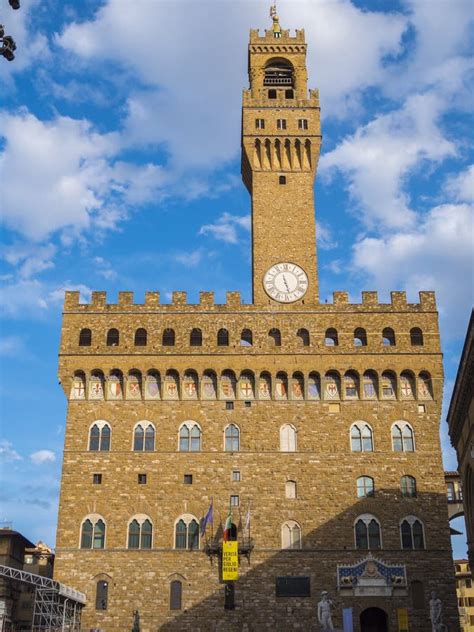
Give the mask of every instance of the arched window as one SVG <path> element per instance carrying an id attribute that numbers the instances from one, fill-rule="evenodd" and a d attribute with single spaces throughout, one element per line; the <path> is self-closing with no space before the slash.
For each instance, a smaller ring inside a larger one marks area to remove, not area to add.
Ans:
<path id="1" fill-rule="evenodd" d="M 410 329 L 410 341 L 412 346 L 423 346 L 424 342 L 423 337 L 423 333 L 421 329 L 417 327 Z"/>
<path id="2" fill-rule="evenodd" d="M 429 373 L 425 371 L 420 372 L 418 379 L 418 399 L 432 399 L 433 396 L 432 391 L 432 386 L 431 377 Z"/>
<path id="3" fill-rule="evenodd" d="M 305 395 L 305 391 L 304 378 L 302 372 L 295 372 L 292 377 L 291 384 L 291 398 L 294 400 L 303 400 Z"/>
<path id="4" fill-rule="evenodd" d="M 315 372 L 311 372 L 309 375 L 308 380 L 307 395 L 308 399 L 316 400 L 320 399 L 320 392 L 321 394 L 320 385 L 320 379 L 319 374 Z"/>
<path id="5" fill-rule="evenodd" d="M 282 525 L 281 530 L 282 549 L 301 549 L 301 528 L 298 523 L 292 520 L 288 520 Z"/>
<path id="6" fill-rule="evenodd" d="M 382 374 L 382 397 L 385 399 L 395 399 L 396 395 L 396 378 L 392 371 L 384 371 Z"/>
<path id="7" fill-rule="evenodd" d="M 174 330 L 170 328 L 166 328 L 163 332 L 162 341 L 162 345 L 165 346 L 174 346 L 175 344 L 175 334 Z"/>
<path id="8" fill-rule="evenodd" d="M 149 370 L 146 377 L 145 392 L 145 398 L 152 400 L 156 399 L 160 399 L 161 381 L 159 372 L 154 370 Z"/>
<path id="9" fill-rule="evenodd" d="M 297 337 L 300 341 L 301 346 L 309 346 L 310 344 L 310 336 L 308 330 L 304 328 L 302 328 L 297 331 Z"/>
<path id="10" fill-rule="evenodd" d="M 377 399 L 378 395 L 378 385 L 377 374 L 373 371 L 369 370 L 364 373 L 363 378 L 363 391 L 364 399 Z"/>
<path id="11" fill-rule="evenodd" d="M 112 328 L 108 330 L 106 341 L 106 345 L 109 346 L 118 346 L 119 344 L 119 332 L 116 328 Z"/>
<path id="12" fill-rule="evenodd" d="M 151 423 L 147 422 L 140 422 L 135 428 L 134 432 L 134 436 L 133 451 L 154 451 L 155 447 L 155 428 Z"/>
<path id="13" fill-rule="evenodd" d="M 213 370 L 209 370 L 209 369 L 204 371 L 202 379 L 202 383 L 201 396 L 203 399 L 210 400 L 216 399 L 217 395 L 217 376 Z"/>
<path id="14" fill-rule="evenodd" d="M 403 399 L 414 399 L 415 389 L 415 382 L 414 377 L 412 373 L 408 371 L 403 371 L 400 375 L 400 394 Z"/>
<path id="15" fill-rule="evenodd" d="M 152 541 L 153 529 L 151 520 L 145 515 L 138 515 L 133 517 L 129 523 L 128 532 L 128 549 L 152 549 Z"/>
<path id="16" fill-rule="evenodd" d="M 178 580 L 173 580 L 170 584 L 170 610 L 181 610 L 182 606 L 182 582 Z"/>
<path id="17" fill-rule="evenodd" d="M 362 328 L 357 328 L 354 332 L 354 346 L 358 347 L 363 346 L 367 346 L 367 337 L 366 330 Z"/>
<path id="18" fill-rule="evenodd" d="M 193 328 L 190 335 L 190 346 L 202 346 L 202 333 L 201 329 L 197 328 Z"/>
<path id="19" fill-rule="evenodd" d="M 240 432 L 238 427 L 234 424 L 231 424 L 226 427 L 225 432 L 225 451 L 230 452 L 235 452 L 239 451 L 240 447 Z"/>
<path id="20" fill-rule="evenodd" d="M 409 475 L 405 475 L 401 477 L 400 483 L 401 493 L 402 497 L 409 498 L 413 498 L 417 496 L 416 481 L 415 477 Z"/>
<path id="21" fill-rule="evenodd" d="M 105 523 L 101 516 L 94 514 L 86 518 L 83 522 L 81 528 L 81 541 L 80 548 L 85 549 L 105 549 Z"/>
<path id="22" fill-rule="evenodd" d="M 275 396 L 277 400 L 286 400 L 288 397 L 288 378 L 286 373 L 282 372 L 278 372 L 276 376 L 275 385 Z"/>
<path id="23" fill-rule="evenodd" d="M 222 328 L 218 330 L 217 339 L 217 345 L 220 346 L 229 346 L 229 333 L 227 329 L 223 328 Z"/>
<path id="24" fill-rule="evenodd" d="M 350 434 L 351 440 L 351 450 L 355 452 L 364 452 L 373 451 L 373 433 L 371 427 L 367 423 L 359 422 L 352 425 Z"/>
<path id="25" fill-rule="evenodd" d="M 89 451 L 110 451 L 110 443 L 111 433 L 110 426 L 104 421 L 97 421 L 92 425 L 90 429 L 89 442 Z"/>
<path id="26" fill-rule="evenodd" d="M 374 484 L 374 478 L 367 476 L 362 476 L 357 479 L 357 498 L 369 497 L 373 497 L 375 495 Z"/>
<path id="27" fill-rule="evenodd" d="M 196 518 L 189 514 L 185 514 L 178 519 L 175 524 L 175 548 L 178 549 L 189 549 L 187 550 L 199 549 L 199 524 Z"/>
<path id="28" fill-rule="evenodd" d="M 90 329 L 86 328 L 82 329 L 81 330 L 79 336 L 79 346 L 91 346 L 92 342 L 92 333 Z"/>
<path id="29" fill-rule="evenodd" d="M 127 382 L 127 399 L 141 399 L 142 393 L 142 377 L 141 372 L 135 369 L 129 371 Z"/>
<path id="30" fill-rule="evenodd" d="M 192 400 L 198 398 L 199 387 L 198 376 L 196 371 L 189 369 L 185 371 L 184 376 L 182 389 L 182 393 L 183 399 L 187 399 Z"/>
<path id="31" fill-rule="evenodd" d="M 240 344 L 242 346 L 252 346 L 253 342 L 253 338 L 251 330 L 247 329 L 245 329 L 241 331 Z"/>
<path id="32" fill-rule="evenodd" d="M 348 400 L 353 399 L 359 399 L 359 379 L 357 374 L 352 371 L 348 371 L 344 376 L 344 398 Z"/>
<path id="33" fill-rule="evenodd" d="M 85 387 L 86 380 L 84 371 L 76 371 L 74 374 L 72 386 L 70 396 L 71 399 L 77 400 L 81 400 L 85 399 L 86 392 Z"/>
<path id="34" fill-rule="evenodd" d="M 355 535 L 355 545 L 357 549 L 372 550 L 381 549 L 381 531 L 379 522 L 372 514 L 364 514 L 359 516 L 354 525 Z"/>
<path id="35" fill-rule="evenodd" d="M 246 400 L 253 400 L 255 396 L 255 381 L 253 373 L 250 371 L 243 371 L 240 376 L 239 383 L 239 399 Z"/>
<path id="36" fill-rule="evenodd" d="M 236 400 L 236 384 L 237 380 L 234 372 L 230 370 L 224 370 L 222 373 L 220 383 L 220 395 L 221 399 L 228 400 Z"/>
<path id="37" fill-rule="evenodd" d="M 294 84 L 294 76 L 293 67 L 289 61 L 285 59 L 278 59 L 272 59 L 267 62 L 265 69 L 264 82 L 264 86 L 282 86 L 286 88 L 291 88 Z"/>
<path id="38" fill-rule="evenodd" d="M 109 399 L 115 400 L 122 399 L 123 393 L 123 376 L 122 372 L 118 369 L 114 369 L 109 373 L 108 385 L 108 389 L 107 394 Z"/>
<path id="39" fill-rule="evenodd" d="M 338 373 L 333 371 L 329 371 L 331 372 L 326 373 L 325 377 L 324 398 L 327 400 L 340 400 L 340 377 Z"/>
<path id="40" fill-rule="evenodd" d="M 423 525 L 420 520 L 413 516 L 408 516 L 403 519 L 400 525 L 401 545 L 403 549 L 425 549 Z"/>
<path id="41" fill-rule="evenodd" d="M 89 385 L 89 399 L 98 400 L 102 400 L 104 397 L 104 387 L 105 381 L 104 374 L 99 370 L 92 370 Z"/>
<path id="42" fill-rule="evenodd" d="M 259 399 L 263 400 L 267 400 L 271 399 L 272 394 L 271 375 L 267 372 L 262 372 L 259 379 L 258 394 Z"/>
<path id="43" fill-rule="evenodd" d="M 180 392 L 179 389 L 179 375 L 177 371 L 173 369 L 166 370 L 163 393 L 163 398 L 169 400 L 175 400 L 179 399 Z"/>
<path id="44" fill-rule="evenodd" d="M 285 497 L 288 499 L 296 499 L 297 495 L 296 488 L 296 482 L 291 480 L 287 480 L 285 484 Z"/>
<path id="45" fill-rule="evenodd" d="M 325 337 L 325 345 L 328 346 L 338 346 L 338 335 L 337 330 L 333 328 L 330 328 L 326 330 Z"/>
<path id="46" fill-rule="evenodd" d="M 272 328 L 269 332 L 268 336 L 275 346 L 281 346 L 281 335 L 280 330 L 276 328 Z"/>
<path id="47" fill-rule="evenodd" d="M 141 347 L 147 346 L 147 330 L 143 328 L 138 328 L 135 333 L 134 340 L 134 345 L 137 346 L 143 346 Z"/>
<path id="48" fill-rule="evenodd" d="M 95 606 L 96 610 L 107 610 L 108 604 L 108 582 L 104 580 L 99 580 L 96 584 L 96 604 Z"/>
<path id="49" fill-rule="evenodd" d="M 195 422 L 185 422 L 181 427 L 179 433 L 179 451 L 188 452 L 197 452 L 201 450 L 201 429 Z"/>
<path id="50" fill-rule="evenodd" d="M 395 346 L 396 342 L 395 334 L 393 329 L 388 327 L 383 329 L 382 336 L 383 345 L 386 346 Z"/>
<path id="51" fill-rule="evenodd" d="M 280 452 L 296 452 L 296 431 L 295 427 L 289 424 L 284 424 L 280 429 Z"/>
<path id="52" fill-rule="evenodd" d="M 394 452 L 414 452 L 414 435 L 413 430 L 407 422 L 398 422 L 392 425 L 392 447 Z"/>

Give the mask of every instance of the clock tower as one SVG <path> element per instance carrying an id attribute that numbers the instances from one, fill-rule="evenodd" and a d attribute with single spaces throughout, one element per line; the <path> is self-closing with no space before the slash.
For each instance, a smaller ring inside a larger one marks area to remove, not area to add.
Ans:
<path id="1" fill-rule="evenodd" d="M 243 91 L 242 132 L 242 178 L 252 198 L 253 300 L 256 305 L 300 302 L 310 306 L 318 303 L 316 237 L 313 188 L 321 145 L 320 112 L 318 91 L 307 89 L 306 46 L 303 30 L 297 30 L 295 36 L 280 28 L 278 17 L 273 15 L 273 29 L 266 30 L 263 36 L 256 30 L 251 30 L 249 48 L 249 71 L 250 89 Z"/>

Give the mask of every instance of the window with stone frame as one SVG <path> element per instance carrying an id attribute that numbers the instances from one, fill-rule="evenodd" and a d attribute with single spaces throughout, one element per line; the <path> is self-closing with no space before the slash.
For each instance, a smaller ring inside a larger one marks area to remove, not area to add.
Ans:
<path id="1" fill-rule="evenodd" d="M 281 549 L 301 549 L 302 545 L 301 532 L 301 527 L 295 520 L 289 520 L 282 524 L 281 531 Z"/>
<path id="2" fill-rule="evenodd" d="M 355 545 L 357 549 L 370 550 L 376 550 L 381 548 L 381 533 L 380 524 L 374 515 L 364 514 L 357 519 L 354 525 L 355 537 Z"/>
<path id="3" fill-rule="evenodd" d="M 416 481 L 415 477 L 409 475 L 405 475 L 401 477 L 400 483 L 401 493 L 402 497 L 409 498 L 414 498 L 417 496 L 417 492 Z"/>
<path id="4" fill-rule="evenodd" d="M 231 424 L 226 427 L 225 432 L 225 452 L 238 452 L 240 449 L 240 430 L 235 424 Z"/>
<path id="5" fill-rule="evenodd" d="M 90 429 L 89 438 L 89 451 L 110 451 L 111 431 L 110 427 L 107 422 L 101 421 L 96 421 Z"/>
<path id="6" fill-rule="evenodd" d="M 402 549 L 416 549 L 420 550 L 425 548 L 424 537 L 424 532 L 423 525 L 419 519 L 414 516 L 408 516 L 401 521 L 400 528 L 400 532 Z"/>
<path id="7" fill-rule="evenodd" d="M 366 476 L 362 476 L 357 479 L 357 498 L 372 497 L 375 495 L 374 480 L 372 477 Z"/>
<path id="8" fill-rule="evenodd" d="M 356 452 L 368 452 L 373 451 L 373 432 L 371 428 L 367 423 L 362 422 L 358 422 L 352 425 L 350 435 L 351 447 L 351 451 Z"/>
<path id="9" fill-rule="evenodd" d="M 152 549 L 152 544 L 153 528 L 151 520 L 146 516 L 140 515 L 133 517 L 128 526 L 128 549 Z"/>
<path id="10" fill-rule="evenodd" d="M 394 452 L 412 452 L 415 450 L 414 441 L 414 432 L 410 425 L 404 421 L 393 424 L 392 429 L 392 447 Z"/>
<path id="11" fill-rule="evenodd" d="M 193 516 L 187 514 L 180 517 L 175 524 L 175 549 L 183 549 L 192 550 L 199 549 L 199 521 Z"/>
<path id="12" fill-rule="evenodd" d="M 105 541 L 106 527 L 105 522 L 101 516 L 94 514 L 85 518 L 81 526 L 81 536 L 80 549 L 105 549 Z"/>

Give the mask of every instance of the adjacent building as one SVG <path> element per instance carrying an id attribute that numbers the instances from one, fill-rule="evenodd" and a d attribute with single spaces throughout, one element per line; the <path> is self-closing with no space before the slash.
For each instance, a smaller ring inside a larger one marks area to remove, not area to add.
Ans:
<path id="1" fill-rule="evenodd" d="M 253 303 L 244 305 L 238 292 L 228 292 L 225 304 L 216 304 L 213 292 L 201 292 L 199 304 L 189 304 L 185 292 L 174 292 L 171 304 L 161 303 L 159 292 L 148 291 L 143 304 L 135 303 L 132 292 L 120 292 L 117 304 L 109 302 L 105 292 L 93 292 L 91 303 L 81 303 L 77 291 L 65 294 L 59 373 L 68 404 L 57 541 L 55 576 L 88 595 L 82 627 L 116 632 L 130 630 L 139 613 L 141 630 L 316 630 L 316 607 L 323 591 L 329 591 L 334 625 L 342 628 L 342 617 L 352 618 L 355 631 L 409 630 L 431 632 L 429 601 L 432 590 L 442 598 L 444 621 L 452 631 L 459 628 L 439 434 L 443 376 L 435 295 L 423 290 L 418 303 L 408 303 L 404 292 L 392 292 L 390 303 L 381 303 L 375 291 L 363 291 L 360 303 L 349 303 L 348 292 L 335 292 L 331 303 L 319 302 L 313 189 L 321 143 L 318 90 L 308 90 L 304 30 L 285 31 L 274 14 L 273 27 L 262 34 L 252 29 L 248 51 L 250 87 L 242 95 L 242 177 L 252 199 Z M 239 580 L 223 583 L 220 563 L 224 527 L 239 543 Z"/>
<path id="2" fill-rule="evenodd" d="M 465 518 L 469 564 L 473 569 L 474 563 L 474 312 L 472 312 L 463 348 L 447 418 L 451 442 L 457 454 L 458 462 L 458 469 L 461 480 Z"/>
<path id="3" fill-rule="evenodd" d="M 456 590 L 458 601 L 459 612 L 461 628 L 461 632 L 474 632 L 474 588 L 471 569 L 468 560 L 463 559 L 454 561 L 456 581 Z"/>

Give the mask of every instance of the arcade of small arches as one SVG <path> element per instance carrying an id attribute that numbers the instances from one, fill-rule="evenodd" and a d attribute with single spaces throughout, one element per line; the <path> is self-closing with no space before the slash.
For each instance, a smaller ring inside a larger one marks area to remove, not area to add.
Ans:
<path id="1" fill-rule="evenodd" d="M 391 370 L 384 371 L 380 374 L 373 370 L 367 370 L 362 375 L 352 369 L 342 374 L 334 369 L 322 375 L 313 370 L 306 375 L 299 371 L 291 373 L 280 371 L 273 374 L 265 370 L 258 374 L 246 369 L 238 373 L 229 369 L 218 373 L 210 368 L 200 374 L 191 368 L 181 374 L 175 369 L 168 369 L 162 373 L 154 368 L 143 373 L 137 369 L 131 369 L 125 377 L 120 369 L 112 369 L 108 374 L 96 368 L 89 373 L 82 370 L 74 371 L 69 399 L 78 400 L 142 400 L 221 400 L 230 402 L 236 400 L 283 401 L 287 400 L 300 401 L 305 400 L 310 401 L 399 400 L 433 400 L 432 374 L 423 370 L 416 375 L 413 371 L 405 370 L 398 374 Z"/>
<path id="2" fill-rule="evenodd" d="M 378 550 L 383 548 L 381 523 L 375 515 L 367 513 L 358 516 L 353 522 L 354 548 L 358 550 Z M 153 523 L 150 517 L 144 514 L 138 514 L 131 517 L 128 523 L 124 540 L 124 548 L 132 550 L 154 549 L 154 532 Z M 173 549 L 178 550 L 199 550 L 201 546 L 200 529 L 200 523 L 198 518 L 191 514 L 184 514 L 175 519 L 173 534 Z M 106 549 L 106 519 L 98 513 L 86 516 L 82 522 L 80 532 L 80 549 Z M 424 526 L 421 520 L 415 516 L 409 515 L 402 518 L 399 522 L 400 546 L 402 550 L 419 550 L 425 548 L 425 537 Z M 287 520 L 281 526 L 281 549 L 304 549 L 301 525 L 294 520 Z"/>
<path id="3" fill-rule="evenodd" d="M 191 420 L 182 423 L 178 431 L 178 452 L 198 452 L 202 450 L 203 434 L 201 426 L 196 422 Z M 371 452 L 375 450 L 374 430 L 366 421 L 359 421 L 352 424 L 349 433 L 350 448 L 352 452 Z M 153 452 L 157 450 L 155 425 L 148 421 L 141 421 L 136 424 L 132 432 L 131 450 L 138 452 Z M 406 421 L 401 420 L 393 423 L 391 427 L 391 433 L 392 451 L 397 452 L 415 452 L 415 435 L 413 427 Z M 98 420 L 93 423 L 89 430 L 88 450 L 96 452 L 107 452 L 111 450 L 112 430 L 111 424 L 104 420 Z M 279 452 L 296 452 L 298 431 L 294 424 L 285 423 L 279 428 Z M 227 452 L 237 452 L 241 450 L 241 432 L 238 424 L 232 423 L 225 426 L 223 430 L 223 449 Z"/>
<path id="4" fill-rule="evenodd" d="M 254 332 L 247 328 L 242 329 L 234 341 L 231 341 L 231 336 L 229 330 L 221 327 L 215 334 L 215 346 L 220 347 L 227 347 L 235 344 L 245 347 L 254 346 Z M 181 345 L 187 336 L 189 347 L 201 347 L 205 344 L 201 328 L 194 328 L 189 333 L 180 333 L 179 340 Z M 325 332 L 323 337 L 316 337 L 316 346 L 321 341 L 325 347 L 340 346 L 340 332 L 334 328 L 328 328 Z M 159 342 L 151 339 L 146 328 L 141 327 L 136 329 L 133 338 L 133 347 L 146 347 Z M 377 340 L 385 347 L 397 346 L 397 337 L 395 331 L 389 327 L 385 327 L 377 336 Z M 369 347 L 369 339 L 366 329 L 358 327 L 351 334 L 353 347 Z M 305 328 L 300 328 L 296 332 L 294 341 L 301 347 L 314 346 L 310 332 Z M 165 328 L 161 335 L 161 346 L 166 347 L 174 347 L 177 343 L 177 336 L 174 328 Z M 121 334 L 117 328 L 110 328 L 107 332 L 105 338 L 106 347 L 120 347 Z M 418 327 L 413 327 L 409 333 L 411 347 L 424 347 L 424 338 L 423 331 Z M 93 346 L 93 331 L 89 328 L 82 328 L 79 333 L 78 342 L 79 347 Z M 278 328 L 271 328 L 267 333 L 267 341 L 271 347 L 282 347 L 282 334 Z M 371 335 L 371 342 L 375 342 L 375 335 Z M 342 335 L 344 340 L 348 335 L 345 331 Z"/>

